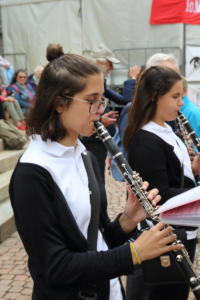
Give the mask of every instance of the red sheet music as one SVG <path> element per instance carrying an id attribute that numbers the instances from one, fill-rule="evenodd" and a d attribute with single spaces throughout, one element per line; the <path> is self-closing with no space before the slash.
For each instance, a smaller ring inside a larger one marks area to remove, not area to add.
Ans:
<path id="1" fill-rule="evenodd" d="M 197 187 L 192 189 L 186 192 L 174 197 L 170 199 L 158 209 L 157 213 L 161 214 L 160 215 L 160 219 L 164 222 L 172 224 L 180 225 L 193 226 L 199 226 L 200 224 L 200 188 L 199 186 Z"/>

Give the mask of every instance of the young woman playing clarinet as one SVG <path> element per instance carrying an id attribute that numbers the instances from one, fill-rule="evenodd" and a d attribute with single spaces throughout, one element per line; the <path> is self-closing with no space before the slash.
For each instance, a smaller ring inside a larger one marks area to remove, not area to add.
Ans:
<path id="1" fill-rule="evenodd" d="M 10 195 L 18 231 L 28 255 L 28 266 L 34 283 L 32 300 L 105 299 L 119 300 L 123 299 L 123 293 L 118 277 L 132 272 L 136 264 L 170 250 L 180 249 L 180 245 L 169 245 L 175 238 L 171 228 L 165 229 L 163 224 L 159 223 L 148 232 L 144 232 L 134 243 L 126 242 L 132 234 L 138 222 L 145 218 L 145 213 L 134 194 L 129 191 L 129 197 L 123 212 L 113 222 L 109 220 L 106 209 L 107 205 L 105 191 L 97 165 L 94 158 L 90 159 L 78 137 L 92 135 L 94 128 L 94 121 L 98 120 L 105 108 L 107 102 L 103 96 L 104 90 L 104 83 L 103 74 L 94 63 L 81 56 L 73 54 L 58 55 L 54 54 L 49 63 L 44 69 L 39 84 L 34 106 L 27 122 L 27 131 L 30 136 L 30 143 L 27 149 L 20 159 L 13 174 L 10 185 Z M 148 194 L 149 199 L 156 205 L 160 198 L 156 189 L 152 189 Z M 148 184 L 144 182 L 143 187 L 147 188 Z"/>
<path id="2" fill-rule="evenodd" d="M 175 71 L 165 67 L 151 67 L 142 74 L 137 86 L 135 96 L 129 112 L 129 116 L 128 125 L 125 133 L 124 142 L 126 148 L 128 152 L 128 159 L 131 166 L 134 170 L 138 171 L 142 178 L 148 181 L 151 188 L 158 188 L 161 198 L 161 204 L 170 198 L 187 190 L 195 186 L 195 176 L 199 174 L 200 170 L 200 154 L 191 162 L 186 148 L 183 142 L 175 134 L 166 122 L 176 119 L 178 111 L 183 104 L 182 98 L 183 90 L 182 77 Z M 151 286 L 148 300 L 175 299 L 186 300 L 188 296 L 189 286 L 184 284 L 174 284 Z M 197 228 L 189 227 L 185 228 L 183 227 L 179 228 L 187 237 L 186 245 L 192 261 L 194 258 L 196 242 Z M 153 272 L 156 270 L 149 270 Z"/>

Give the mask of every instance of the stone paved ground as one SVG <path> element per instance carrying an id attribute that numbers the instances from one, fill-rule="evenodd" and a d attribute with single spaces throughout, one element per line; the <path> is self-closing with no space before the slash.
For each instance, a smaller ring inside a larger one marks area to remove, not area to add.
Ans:
<path id="1" fill-rule="evenodd" d="M 24 250 L 17 233 L 14 233 L 11 237 L 1 244 L 0 245 L 0 300 L 30 300 L 31 298 L 32 281 L 26 266 L 27 261 L 27 257 Z M 108 198 L 109 207 L 108 207 L 111 218 L 123 209 L 124 204 L 125 200 L 125 191 L 124 184 L 120 183 L 116 183 L 106 171 L 106 186 Z M 195 269 L 200 273 L 200 248 L 198 244 L 198 246 L 195 263 Z M 193 294 L 190 294 L 189 300 L 194 300 Z M 123 282 L 125 282 L 125 278 L 123 278 Z"/>

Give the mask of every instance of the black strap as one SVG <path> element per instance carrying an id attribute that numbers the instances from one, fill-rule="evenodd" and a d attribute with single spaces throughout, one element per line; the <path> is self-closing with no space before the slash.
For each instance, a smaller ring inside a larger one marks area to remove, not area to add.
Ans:
<path id="1" fill-rule="evenodd" d="M 183 164 L 181 164 L 181 175 L 180 184 L 180 188 L 183 188 L 184 186 L 184 171 Z"/>
<path id="2" fill-rule="evenodd" d="M 184 186 L 184 171 L 183 162 L 181 162 L 181 171 L 180 184 L 180 188 L 183 188 Z M 177 140 L 176 141 L 177 145 L 181 151 L 181 148 Z"/>
<path id="3" fill-rule="evenodd" d="M 90 153 L 86 151 L 82 152 L 82 156 L 86 170 L 88 176 L 90 195 L 91 211 L 91 215 L 90 222 L 88 228 L 88 249 L 91 250 L 96 250 L 97 246 L 97 239 L 99 224 L 100 204 L 100 193 L 99 188 L 94 171 L 92 163 L 92 161 Z"/>

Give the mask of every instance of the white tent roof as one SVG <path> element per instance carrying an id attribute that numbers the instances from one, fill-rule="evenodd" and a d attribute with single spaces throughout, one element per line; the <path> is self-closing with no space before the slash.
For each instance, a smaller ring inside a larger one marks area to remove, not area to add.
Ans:
<path id="1" fill-rule="evenodd" d="M 2 17 L 4 54 L 18 54 L 18 56 L 10 55 L 6 57 L 11 60 L 17 57 L 18 63 L 23 64 L 26 57 L 28 71 L 32 71 L 36 65 L 46 63 L 45 55 L 47 45 L 53 42 L 62 44 L 65 52 L 69 51 L 78 53 L 82 53 L 86 50 L 94 50 L 101 44 L 113 50 L 123 50 L 116 52 L 123 63 L 118 67 L 126 67 L 130 64 L 144 64 L 146 60 L 151 54 L 159 51 L 174 52 L 180 63 L 182 59 L 181 54 L 183 46 L 183 24 L 176 24 L 156 26 L 149 25 L 149 18 L 151 6 L 151 1 L 147 0 L 49 0 L 0 0 Z M 187 25 L 186 32 L 186 43 L 191 44 L 200 45 L 200 26 Z M 144 49 L 149 50 L 144 53 Z"/>

